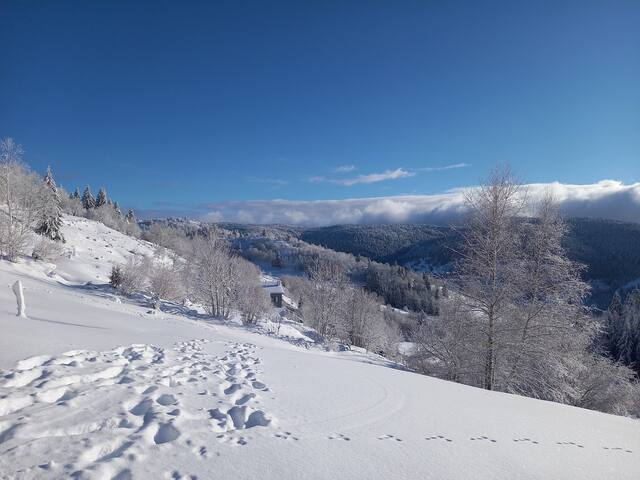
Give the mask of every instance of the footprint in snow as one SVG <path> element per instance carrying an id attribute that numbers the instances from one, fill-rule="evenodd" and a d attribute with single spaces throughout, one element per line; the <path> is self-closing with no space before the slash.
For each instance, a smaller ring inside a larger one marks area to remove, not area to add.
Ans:
<path id="1" fill-rule="evenodd" d="M 348 437 L 340 433 L 335 433 L 337 434 L 333 434 L 329 435 L 328 439 L 331 440 L 337 439 L 346 441 L 350 441 L 351 440 L 350 437 Z"/>
<path id="2" fill-rule="evenodd" d="M 174 405 L 179 402 L 176 399 L 173 395 L 169 394 L 161 394 L 156 400 L 157 403 L 163 406 L 167 406 Z"/>
<path id="3" fill-rule="evenodd" d="M 252 384 L 253 388 L 261 390 L 268 390 L 267 385 L 262 382 L 255 380 L 257 381 L 253 381 Z"/>
<path id="4" fill-rule="evenodd" d="M 378 436 L 378 440 L 394 440 L 398 442 L 402 442 L 402 439 L 398 438 L 393 435 L 386 434 L 388 435 L 383 435 L 379 437 Z"/>

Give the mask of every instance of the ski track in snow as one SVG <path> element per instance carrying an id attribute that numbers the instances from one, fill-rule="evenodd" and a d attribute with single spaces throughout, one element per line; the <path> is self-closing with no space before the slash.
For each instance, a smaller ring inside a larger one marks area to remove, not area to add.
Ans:
<path id="1" fill-rule="evenodd" d="M 224 354 L 216 356 L 203 352 L 202 345 L 210 341 L 204 339 L 178 343 L 171 351 L 148 345 L 132 345 L 105 352 L 72 351 L 55 358 L 42 356 L 20 361 L 13 371 L 3 371 L 0 384 L 0 473 L 13 472 L 10 477 L 85 478 L 131 479 L 131 464 L 142 460 L 156 449 L 187 448 L 197 458 L 207 458 L 215 444 L 242 446 L 249 444 L 253 427 L 272 427 L 275 423 L 273 417 L 259 407 L 260 392 L 269 392 L 268 386 L 258 378 L 260 361 L 255 355 L 255 346 L 248 343 L 227 343 Z M 38 465 L 24 465 L 27 458 L 52 459 Z M 176 471 L 167 472 L 168 478 L 193 478 Z M 196 445 L 189 437 L 196 436 L 210 440 Z M 284 438 L 295 438 L 287 431 Z"/>

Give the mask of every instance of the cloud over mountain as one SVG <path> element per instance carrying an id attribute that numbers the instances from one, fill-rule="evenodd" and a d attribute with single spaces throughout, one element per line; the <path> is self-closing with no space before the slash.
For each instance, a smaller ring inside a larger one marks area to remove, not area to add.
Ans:
<path id="1" fill-rule="evenodd" d="M 445 224 L 458 221 L 465 212 L 464 192 L 462 188 L 435 195 L 411 195 L 335 200 L 300 201 L 279 199 L 269 200 L 216 202 L 200 205 L 196 210 L 181 213 L 211 221 L 222 221 L 248 223 L 279 223 L 305 225 L 325 225 L 355 223 L 424 223 Z M 597 217 L 635 222 L 640 222 L 640 183 L 626 185 L 618 181 L 604 180 L 594 184 L 582 185 L 561 184 L 557 182 L 546 184 L 529 184 L 523 189 L 530 203 L 534 203 L 548 192 L 552 193 L 559 203 L 562 211 L 566 216 L 579 217 Z"/>

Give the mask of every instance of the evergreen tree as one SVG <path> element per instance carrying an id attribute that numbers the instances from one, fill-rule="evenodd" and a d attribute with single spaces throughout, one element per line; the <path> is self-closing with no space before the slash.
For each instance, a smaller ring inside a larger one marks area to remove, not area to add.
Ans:
<path id="1" fill-rule="evenodd" d="M 61 199 L 54 179 L 49 166 L 43 181 L 45 189 L 45 193 L 47 197 L 41 212 L 41 217 L 35 231 L 39 234 L 56 241 L 65 241 L 61 232 L 62 220 L 62 212 L 63 212 Z"/>
<path id="2" fill-rule="evenodd" d="M 106 205 L 107 201 L 107 197 L 106 192 L 103 187 L 101 188 L 98 193 L 95 203 L 95 208 L 98 208 L 104 205 Z"/>
<path id="3" fill-rule="evenodd" d="M 122 213 L 119 206 L 118 201 L 114 202 L 113 207 L 115 211 L 118 218 L 122 218 Z"/>
<path id="4" fill-rule="evenodd" d="M 95 199 L 92 194 L 89 186 L 86 186 L 82 196 L 82 205 L 85 210 L 87 210 L 95 208 L 96 203 Z"/>
<path id="5" fill-rule="evenodd" d="M 624 325 L 623 318 L 623 303 L 619 292 L 616 292 L 607 311 L 606 332 L 606 346 L 613 358 L 619 361 L 619 352 L 618 345 Z"/>
<path id="6" fill-rule="evenodd" d="M 129 209 L 125 217 L 125 219 L 127 222 L 128 223 L 135 223 L 136 221 L 134 213 L 132 209 Z"/>
<path id="7" fill-rule="evenodd" d="M 619 360 L 625 364 L 635 368 L 636 370 L 640 370 L 640 289 L 636 288 L 627 294 L 622 311 L 622 328 L 617 342 L 618 354 Z"/>
<path id="8" fill-rule="evenodd" d="M 74 192 L 69 195 L 69 198 L 72 199 L 80 199 L 80 193 L 78 188 L 76 188 Z"/>

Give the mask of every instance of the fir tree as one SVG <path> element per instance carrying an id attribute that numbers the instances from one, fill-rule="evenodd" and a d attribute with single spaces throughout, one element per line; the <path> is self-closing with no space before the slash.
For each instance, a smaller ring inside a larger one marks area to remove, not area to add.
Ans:
<path id="1" fill-rule="evenodd" d="M 103 187 L 101 188 L 98 193 L 95 203 L 95 208 L 98 208 L 107 204 L 107 197 L 106 192 Z"/>
<path id="2" fill-rule="evenodd" d="M 617 341 L 618 355 L 619 360 L 625 364 L 634 367 L 638 370 L 640 366 L 640 289 L 636 288 L 627 294 L 624 303 L 622 314 L 623 314 L 621 331 Z"/>
<path id="3" fill-rule="evenodd" d="M 79 199 L 81 198 L 79 190 L 77 187 L 73 193 L 73 197 L 71 197 L 75 199 Z"/>
<path id="4" fill-rule="evenodd" d="M 624 325 L 623 308 L 623 303 L 619 292 L 616 292 L 609 307 L 607 312 L 606 337 L 607 347 L 613 358 L 619 361 L 620 354 L 618 346 Z"/>
<path id="5" fill-rule="evenodd" d="M 134 213 L 132 209 L 129 209 L 125 217 L 125 219 L 127 222 L 128 223 L 135 223 L 136 221 Z"/>
<path id="6" fill-rule="evenodd" d="M 117 201 L 115 203 L 114 201 L 113 207 L 115 211 L 118 218 L 122 218 L 122 214 L 121 210 Z"/>
<path id="7" fill-rule="evenodd" d="M 41 217 L 38 225 L 34 231 L 39 234 L 47 237 L 55 241 L 65 241 L 61 232 L 62 220 L 62 205 L 59 193 L 50 168 L 48 166 L 46 174 L 43 180 L 47 197 L 47 201 L 44 204 L 41 213 Z"/>
<path id="8" fill-rule="evenodd" d="M 95 199 L 92 194 L 89 186 L 86 186 L 82 196 L 82 205 L 85 210 L 87 210 L 95 208 L 96 203 Z"/>

